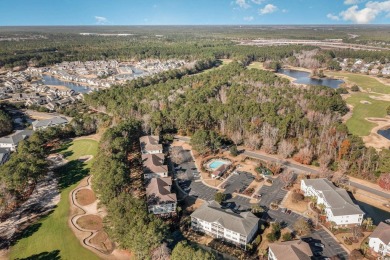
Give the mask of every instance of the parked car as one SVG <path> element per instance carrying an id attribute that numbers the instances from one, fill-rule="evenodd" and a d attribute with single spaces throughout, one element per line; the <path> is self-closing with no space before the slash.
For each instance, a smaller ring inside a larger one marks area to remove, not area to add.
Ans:
<path id="1" fill-rule="evenodd" d="M 292 211 L 291 210 L 287 210 L 287 214 L 291 214 Z"/>
<path id="2" fill-rule="evenodd" d="M 314 247 L 315 246 L 323 248 L 326 247 L 321 243 L 314 243 Z"/>

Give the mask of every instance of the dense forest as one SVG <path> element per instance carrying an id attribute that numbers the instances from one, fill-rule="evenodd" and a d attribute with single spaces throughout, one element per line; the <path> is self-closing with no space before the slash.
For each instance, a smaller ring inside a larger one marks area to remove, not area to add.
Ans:
<path id="1" fill-rule="evenodd" d="M 335 170 L 373 180 L 383 173 L 389 170 L 384 164 L 388 156 L 385 152 L 378 154 L 374 149 L 366 148 L 360 138 L 350 135 L 345 125 L 341 124 L 341 117 L 349 110 L 341 97 L 335 90 L 324 87 L 296 87 L 291 85 L 288 80 L 279 77 L 271 72 L 253 69 L 249 70 L 237 61 L 218 69 L 195 75 L 148 85 L 148 80 L 134 81 L 129 84 L 90 94 L 85 97 L 87 104 L 124 119 L 134 117 L 143 121 L 143 131 L 157 134 L 161 132 L 178 132 L 182 134 L 199 136 L 201 130 L 214 131 L 202 135 L 216 140 L 214 132 L 224 139 L 229 139 L 236 144 L 244 144 L 253 149 L 263 148 L 268 153 L 279 154 L 286 158 L 292 157 L 298 162 L 321 166 L 325 175 L 328 169 Z M 208 148 L 210 152 L 215 149 L 215 142 L 207 142 L 214 146 Z"/>
<path id="2" fill-rule="evenodd" d="M 1 137 L 8 134 L 12 132 L 13 128 L 13 124 L 11 116 L 10 116 L 4 108 L 4 107 L 0 105 L 0 137 Z"/>

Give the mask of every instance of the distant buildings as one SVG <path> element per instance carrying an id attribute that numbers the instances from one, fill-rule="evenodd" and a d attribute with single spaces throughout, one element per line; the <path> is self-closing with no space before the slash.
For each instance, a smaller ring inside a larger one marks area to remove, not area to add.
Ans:
<path id="1" fill-rule="evenodd" d="M 360 225 L 363 220 L 364 212 L 360 209 L 358 205 L 354 204 L 352 200 L 346 190 L 336 187 L 333 183 L 326 179 L 308 179 L 301 181 L 301 189 L 304 193 L 305 196 L 315 197 L 317 200 L 317 205 L 322 204 L 325 206 L 325 210 L 327 221 L 334 222 L 337 226 L 341 226 Z"/>
<path id="2" fill-rule="evenodd" d="M 376 228 L 373 233 L 369 236 L 369 246 L 373 254 L 377 254 L 379 256 L 390 256 L 390 225 L 387 224 L 383 222 L 381 222 Z"/>
<path id="3" fill-rule="evenodd" d="M 176 214 L 176 210 L 177 200 L 176 194 L 171 192 L 172 180 L 168 177 L 166 178 L 152 178 L 146 187 L 146 195 L 147 199 L 148 211 L 156 215 L 164 216 L 168 216 Z"/>
<path id="4" fill-rule="evenodd" d="M 0 165 L 1 165 L 8 161 L 10 156 L 10 149 L 6 148 L 0 148 Z"/>
<path id="5" fill-rule="evenodd" d="M 214 201 L 205 202 L 205 203 L 191 214 L 191 226 L 193 230 L 203 232 L 213 237 L 223 239 L 238 245 L 244 246 L 252 240 L 256 234 L 258 229 L 259 218 L 258 218 L 250 212 L 235 213 L 230 209 L 225 209 L 221 207 L 221 205 Z"/>
<path id="6" fill-rule="evenodd" d="M 60 126 L 62 127 L 69 123 L 69 121 L 64 117 L 54 117 L 52 118 L 38 121 L 34 121 L 32 124 L 34 132 L 35 131 L 44 129 L 52 127 Z"/>
<path id="7" fill-rule="evenodd" d="M 11 151 L 15 151 L 18 145 L 21 141 L 26 139 L 32 135 L 34 131 L 30 130 L 19 130 L 14 133 L 8 136 L 7 136 L 0 138 L 0 148 L 7 148 L 11 150 Z"/>
<path id="8" fill-rule="evenodd" d="M 309 260 L 312 258 L 313 254 L 309 244 L 301 240 L 293 240 L 295 241 L 278 242 L 269 244 L 268 259 L 269 260 Z"/>

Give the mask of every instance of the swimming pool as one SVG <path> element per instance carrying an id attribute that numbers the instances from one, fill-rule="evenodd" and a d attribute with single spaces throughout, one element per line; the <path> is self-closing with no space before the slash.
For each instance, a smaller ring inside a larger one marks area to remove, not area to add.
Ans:
<path id="1" fill-rule="evenodd" d="M 213 160 L 208 166 L 210 169 L 214 170 L 218 168 L 222 165 L 227 164 L 228 164 L 230 163 L 224 160 L 220 160 L 216 159 L 218 160 Z"/>

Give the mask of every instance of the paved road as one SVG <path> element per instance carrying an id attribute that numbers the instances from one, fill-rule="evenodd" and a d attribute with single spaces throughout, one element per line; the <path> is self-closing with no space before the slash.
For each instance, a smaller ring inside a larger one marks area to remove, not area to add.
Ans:
<path id="1" fill-rule="evenodd" d="M 373 194 L 383 197 L 387 199 L 390 199 L 390 194 L 385 192 L 368 187 L 365 186 L 361 184 L 351 181 L 350 180 L 350 185 L 362 190 L 364 190 Z"/>
<path id="2" fill-rule="evenodd" d="M 271 157 L 260 154 L 253 152 L 248 151 L 244 151 L 244 154 L 250 157 L 266 161 L 275 162 L 279 163 L 288 168 L 297 172 L 305 173 L 318 174 L 319 172 L 320 171 L 302 165 L 296 164 L 286 161 L 281 160 Z M 387 199 L 390 199 L 390 194 L 379 190 L 368 187 L 352 181 L 350 181 L 350 185 L 357 188 Z"/>

